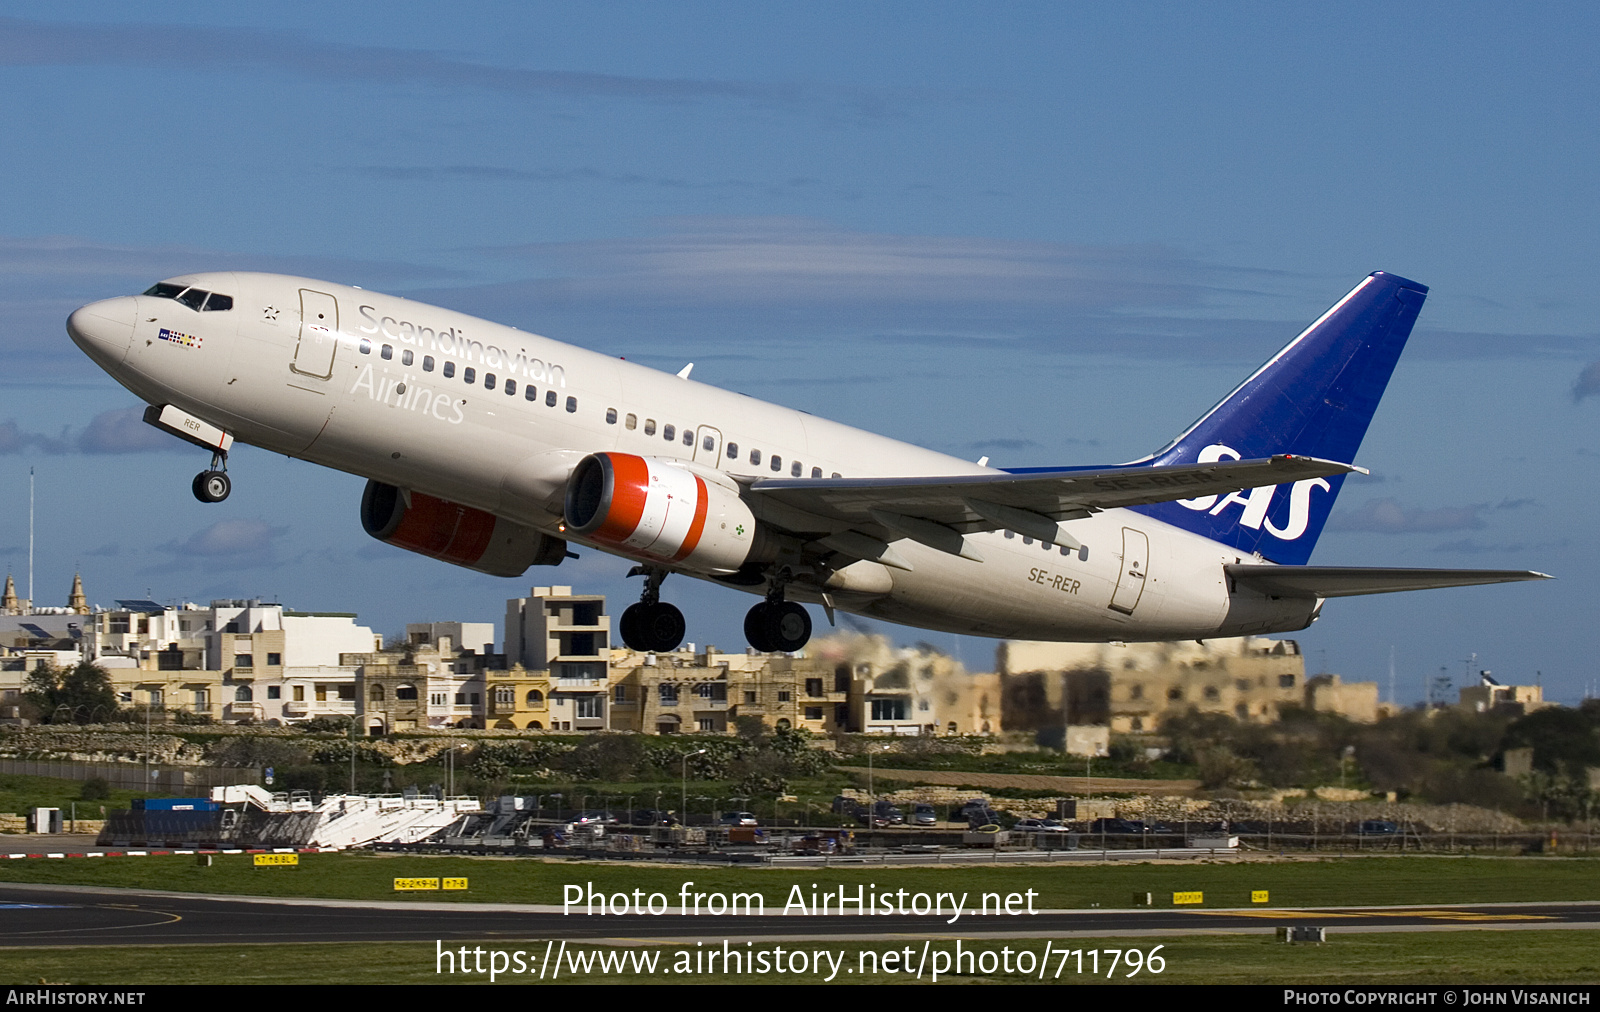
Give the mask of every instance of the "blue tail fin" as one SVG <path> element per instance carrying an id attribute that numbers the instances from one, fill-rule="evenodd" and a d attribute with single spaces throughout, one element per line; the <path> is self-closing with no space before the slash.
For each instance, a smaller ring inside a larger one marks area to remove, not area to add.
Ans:
<path id="1" fill-rule="evenodd" d="M 1427 287 L 1380 271 L 1371 275 L 1183 434 L 1147 461 L 1152 466 L 1256 458 L 1288 452 L 1351 464 L 1426 297 Z M 1342 485 L 1342 476 L 1215 496 L 1135 507 L 1141 513 L 1280 564 L 1305 565 Z"/>

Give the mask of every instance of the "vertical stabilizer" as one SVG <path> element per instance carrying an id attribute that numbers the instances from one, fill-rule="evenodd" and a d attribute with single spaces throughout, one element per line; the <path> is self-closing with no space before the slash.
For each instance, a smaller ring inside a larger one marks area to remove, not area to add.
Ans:
<path id="1" fill-rule="evenodd" d="M 1391 274 L 1373 273 L 1177 439 L 1146 462 L 1157 466 L 1267 457 L 1285 453 L 1352 463 L 1427 294 L 1427 287 Z M 1341 487 L 1343 475 L 1214 496 L 1136 507 L 1139 512 L 1279 564 L 1306 564 Z"/>

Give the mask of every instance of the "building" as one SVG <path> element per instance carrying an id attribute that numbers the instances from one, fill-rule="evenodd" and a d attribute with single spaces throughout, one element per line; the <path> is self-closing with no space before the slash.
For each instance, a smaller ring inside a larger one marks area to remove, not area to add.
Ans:
<path id="1" fill-rule="evenodd" d="M 895 650 L 885 638 L 847 635 L 819 638 L 799 654 L 729 653 L 691 644 L 669 653 L 643 653 L 612 645 L 604 596 L 574 594 L 569 586 L 533 587 L 529 597 L 507 601 L 504 667 L 491 667 L 484 672 L 483 726 L 535 730 L 733 733 L 742 717 L 759 719 L 768 729 L 803 728 L 822 735 L 848 731 L 903 734 L 998 733 L 1000 722 L 998 680 L 992 675 L 970 675 L 956 662 L 932 650 Z"/>
<path id="2" fill-rule="evenodd" d="M 1359 723 L 1374 723 L 1385 713 L 1379 702 L 1378 684 L 1374 682 L 1344 683 L 1337 674 L 1319 674 L 1307 679 L 1305 691 L 1305 708 L 1317 712 L 1333 713 Z"/>
<path id="3" fill-rule="evenodd" d="M 1471 708 L 1477 712 L 1502 711 L 1518 716 L 1558 704 L 1546 703 L 1542 697 L 1542 686 L 1536 684 L 1531 686 L 1504 685 L 1494 679 L 1490 671 L 1480 671 L 1480 681 L 1478 685 L 1462 688 L 1459 693 L 1460 706 Z"/>
<path id="4" fill-rule="evenodd" d="M 1277 719 L 1281 707 L 1304 705 L 1304 663 L 1297 642 L 1244 637 L 1200 642 L 1162 643 L 1059 643 L 1006 640 L 997 649 L 997 665 L 1002 683 L 1004 718 L 1007 728 L 1059 734 L 1066 725 L 1105 725 L 1117 733 L 1153 731 L 1166 716 L 1194 708 L 1206 712 L 1223 712 L 1244 720 L 1268 723 Z"/>
<path id="5" fill-rule="evenodd" d="M 453 727 L 480 728 L 485 725 L 485 681 L 487 668 L 500 657 L 460 646 L 460 636 L 482 637 L 484 628 L 488 628 L 491 639 L 479 645 L 492 649 L 492 625 L 469 623 L 425 623 L 407 625 L 407 641 L 403 648 L 343 655 L 341 660 L 356 673 L 355 695 L 360 701 L 357 717 L 366 734 L 376 736 L 395 731 Z"/>
<path id="6" fill-rule="evenodd" d="M 569 586 L 543 586 L 507 602 L 504 653 L 495 652 L 493 624 L 452 621 L 409 624 L 404 642 L 388 648 L 351 613 L 307 613 L 256 600 L 216 600 L 207 605 L 119 599 L 114 610 L 0 618 L 0 701 L 18 710 L 26 672 L 41 660 L 64 666 L 85 658 L 107 668 L 121 703 L 166 718 L 176 713 L 230 722 L 297 723 L 322 717 L 353 719 L 368 736 L 431 728 L 492 728 L 521 730 L 734 733 L 746 717 L 770 729 L 801 728 L 823 735 L 845 732 L 896 734 L 997 734 L 1001 725 L 999 676 L 967 673 L 960 663 L 930 648 L 895 649 L 886 638 L 845 634 L 816 639 L 804 653 L 722 653 L 712 646 L 655 654 L 614 647 L 604 595 L 575 594 Z"/>
<path id="7" fill-rule="evenodd" d="M 593 671 L 604 666 L 609 658 L 611 645 L 610 618 L 606 613 L 604 595 L 575 595 L 570 586 L 531 587 L 530 598 L 508 599 L 505 623 L 505 654 L 509 664 L 519 664 L 526 669 L 560 668 L 570 677 L 582 670 Z"/>
<path id="8" fill-rule="evenodd" d="M 107 670 L 121 705 L 145 709 L 162 719 L 178 713 L 220 721 L 294 722 L 319 716 L 354 715 L 356 669 L 341 660 L 346 652 L 372 652 L 382 644 L 369 628 L 357 625 L 353 614 L 297 612 L 257 600 L 218 600 L 206 605 L 119 599 L 114 609 L 83 614 L 63 608 L 21 617 L 0 616 L 0 706 L 18 707 L 28 672 L 42 660 L 63 667 L 86 659 Z M 81 582 L 75 579 L 73 597 L 82 599 Z"/>
<path id="9" fill-rule="evenodd" d="M 819 640 L 812 648 L 817 657 L 834 670 L 838 690 L 849 680 L 847 711 L 842 724 L 850 731 L 904 735 L 999 734 L 1002 729 L 1000 681 L 993 673 L 969 673 L 958 660 L 924 645 L 914 648 L 895 648 L 886 637 L 843 634 Z"/>
<path id="10" fill-rule="evenodd" d="M 1043 740 L 1061 740 L 1067 726 L 1104 725 L 1113 733 L 1154 732 L 1167 717 L 1193 710 L 1228 714 L 1240 720 L 1266 724 L 1278 720 L 1283 710 L 1290 707 L 1337 713 L 1354 720 L 1371 721 L 1378 717 L 1377 683 L 1344 683 L 1335 675 L 1319 675 L 1309 683 L 1297 641 L 1243 637 L 1192 642 L 1126 643 L 1065 643 L 1006 641 L 996 651 L 1006 728 L 1033 731 Z"/>

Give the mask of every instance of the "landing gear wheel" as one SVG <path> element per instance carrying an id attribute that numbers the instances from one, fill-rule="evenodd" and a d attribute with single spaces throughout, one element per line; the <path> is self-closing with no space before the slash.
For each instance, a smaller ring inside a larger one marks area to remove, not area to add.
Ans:
<path id="1" fill-rule="evenodd" d="M 231 492 L 231 480 L 225 472 L 216 470 L 208 470 L 196 475 L 192 483 L 192 492 L 198 500 L 205 503 L 214 503 L 226 500 Z"/>
<path id="2" fill-rule="evenodd" d="M 641 617 L 648 607 L 644 604 L 636 603 L 626 608 L 620 617 L 619 630 L 624 644 L 630 649 L 643 653 L 649 649 L 645 642 L 640 630 Z"/>
<path id="3" fill-rule="evenodd" d="M 751 608 L 745 619 L 744 630 L 748 643 L 759 652 L 792 652 L 803 648 L 809 640 L 812 630 L 812 624 L 808 613 L 804 607 L 795 602 L 762 602 Z"/>
<path id="4" fill-rule="evenodd" d="M 776 649 L 771 643 L 766 634 L 767 625 L 766 614 L 771 607 L 766 601 L 751 607 L 744 620 L 744 631 L 748 644 L 760 653 L 772 652 Z"/>
<path id="5" fill-rule="evenodd" d="M 646 650 L 657 652 L 669 652 L 676 649 L 682 641 L 686 632 L 686 623 L 680 610 L 671 604 L 659 603 L 643 607 L 636 626 Z"/>
<path id="6" fill-rule="evenodd" d="M 802 605 L 794 602 L 768 604 L 765 617 L 766 633 L 775 650 L 782 652 L 792 652 L 802 649 L 811 637 L 812 625 L 808 612 Z"/>

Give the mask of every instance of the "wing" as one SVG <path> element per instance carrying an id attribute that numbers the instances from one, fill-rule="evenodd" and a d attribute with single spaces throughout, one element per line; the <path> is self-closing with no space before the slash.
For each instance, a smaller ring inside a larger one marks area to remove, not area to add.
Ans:
<path id="1" fill-rule="evenodd" d="M 982 561 L 963 535 L 1004 528 L 1074 549 L 1079 544 L 1061 525 L 1106 509 L 1235 492 L 1243 489 L 1362 471 L 1351 465 L 1296 455 L 1277 455 L 1270 458 L 1172 466 L 1134 466 L 1097 469 L 1071 469 L 947 476 L 831 479 L 757 479 L 749 485 L 751 506 L 769 521 L 846 554 L 908 569 L 888 545 L 904 537 L 948 553 Z"/>
<path id="2" fill-rule="evenodd" d="M 1241 585 L 1270 596 L 1283 597 L 1324 598 L 1550 579 L 1549 575 L 1530 571 L 1422 569 L 1231 564 L 1224 567 L 1230 579 Z"/>

